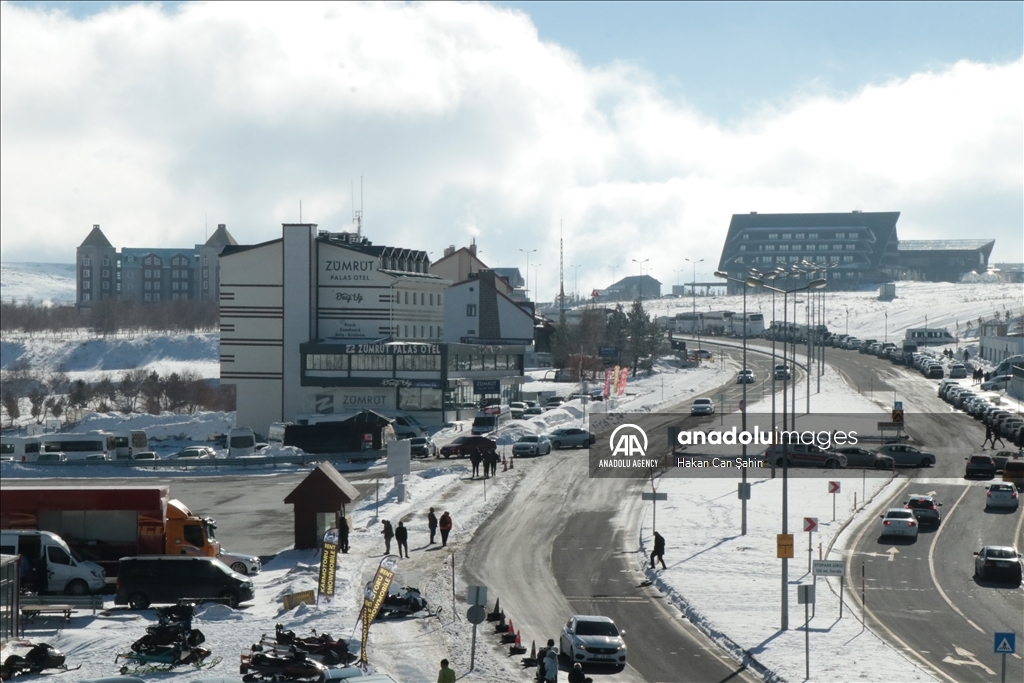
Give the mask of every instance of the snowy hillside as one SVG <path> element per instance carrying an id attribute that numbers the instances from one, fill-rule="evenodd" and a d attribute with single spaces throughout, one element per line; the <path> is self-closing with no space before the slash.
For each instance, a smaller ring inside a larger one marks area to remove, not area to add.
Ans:
<path id="1" fill-rule="evenodd" d="M 30 298 L 36 302 L 65 303 L 74 303 L 76 295 L 76 276 L 74 264 L 34 263 L 6 262 L 0 264 L 0 297 L 5 301 L 13 301 L 23 302 Z"/>

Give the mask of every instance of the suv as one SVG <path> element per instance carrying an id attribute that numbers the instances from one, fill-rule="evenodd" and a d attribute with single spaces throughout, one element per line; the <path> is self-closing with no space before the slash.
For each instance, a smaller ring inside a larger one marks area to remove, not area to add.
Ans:
<path id="1" fill-rule="evenodd" d="M 906 509 L 910 509 L 918 521 L 920 525 L 930 524 L 937 527 L 940 522 L 940 514 L 938 508 L 942 503 L 936 503 L 932 496 L 921 494 L 912 494 L 905 506 Z"/>
<path id="2" fill-rule="evenodd" d="M 715 412 L 715 408 L 713 400 L 709 398 L 698 398 L 692 403 L 690 412 L 691 416 L 696 415 L 713 415 Z"/>
<path id="3" fill-rule="evenodd" d="M 791 374 L 789 369 L 787 365 L 783 364 L 779 364 L 775 366 L 773 376 L 775 380 L 786 380 L 791 379 Z"/>
<path id="4" fill-rule="evenodd" d="M 995 461 L 992 456 L 983 454 L 976 454 L 964 459 L 968 461 L 965 468 L 965 478 L 969 478 L 973 476 L 994 477 L 996 473 L 997 469 Z"/>
<path id="5" fill-rule="evenodd" d="M 221 598 L 234 608 L 240 603 L 252 600 L 254 596 L 254 586 L 251 580 L 233 571 L 217 558 L 188 556 L 140 556 L 122 558 L 119 565 L 115 605 L 128 605 L 134 609 L 144 609 L 153 604 L 174 604 L 183 599 L 194 599 Z"/>

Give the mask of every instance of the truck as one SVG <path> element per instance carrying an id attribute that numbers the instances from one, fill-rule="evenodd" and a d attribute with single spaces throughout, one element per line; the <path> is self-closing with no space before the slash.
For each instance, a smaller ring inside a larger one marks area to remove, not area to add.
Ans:
<path id="1" fill-rule="evenodd" d="M 85 560 L 97 563 L 105 570 L 107 577 L 116 577 L 120 557 L 138 555 L 191 555 L 215 557 L 220 554 L 220 545 L 215 536 L 215 520 L 194 515 L 182 501 L 170 498 L 168 486 L 119 487 L 115 486 L 55 487 L 34 486 L 30 487 L 5 487 L 0 496 L 0 529 L 35 529 L 52 532 L 61 537 L 76 554 Z"/>

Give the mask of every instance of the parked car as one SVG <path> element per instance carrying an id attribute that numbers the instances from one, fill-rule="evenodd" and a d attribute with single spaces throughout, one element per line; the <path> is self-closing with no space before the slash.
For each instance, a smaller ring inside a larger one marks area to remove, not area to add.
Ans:
<path id="1" fill-rule="evenodd" d="M 179 600 L 185 599 L 222 598 L 234 609 L 239 603 L 252 600 L 254 596 L 253 582 L 247 577 L 233 571 L 217 558 L 192 556 L 140 556 L 121 558 L 119 565 L 116 594 L 114 601 L 116 605 L 128 605 L 133 609 L 145 609 L 152 604 L 174 604 Z"/>
<path id="2" fill-rule="evenodd" d="M 938 509 L 942 504 L 935 501 L 933 497 L 925 494 L 912 494 L 909 498 L 905 508 L 911 510 L 915 517 L 922 526 L 926 524 L 937 527 L 940 523 L 940 513 Z"/>
<path id="3" fill-rule="evenodd" d="M 887 510 L 885 514 L 880 516 L 882 520 L 881 529 L 881 536 L 905 536 L 917 539 L 919 531 L 919 525 L 913 511 L 903 508 L 892 508 Z"/>
<path id="4" fill-rule="evenodd" d="M 587 448 L 594 443 L 596 439 L 595 435 L 588 431 L 578 428 L 558 428 L 546 435 L 554 449 L 559 449 L 572 447 L 577 448 Z"/>
<path id="5" fill-rule="evenodd" d="M 942 379 L 945 375 L 943 366 L 939 363 L 932 363 L 926 367 L 924 375 L 930 379 Z"/>
<path id="6" fill-rule="evenodd" d="M 87 461 L 108 461 L 109 457 L 103 453 L 95 453 L 87 455 L 84 459 Z"/>
<path id="7" fill-rule="evenodd" d="M 1016 509 L 1019 505 L 1019 499 L 1018 494 L 1015 488 L 1012 484 L 1002 483 L 993 483 L 988 488 L 986 499 L 986 508 L 1005 508 Z"/>
<path id="8" fill-rule="evenodd" d="M 521 419 L 523 416 L 527 406 L 524 402 L 510 402 L 509 406 L 512 419 Z"/>
<path id="9" fill-rule="evenodd" d="M 462 436 L 443 446 L 440 452 L 443 457 L 448 458 L 453 456 L 458 457 L 468 457 L 474 453 L 483 454 L 497 449 L 497 445 L 495 441 L 483 436 Z"/>
<path id="10" fill-rule="evenodd" d="M 975 576 L 984 579 L 992 579 L 1005 578 L 1018 587 L 1021 583 L 1022 574 L 1021 555 L 1013 546 L 985 546 L 979 551 L 974 553 L 975 557 Z"/>
<path id="11" fill-rule="evenodd" d="M 559 643 L 562 655 L 572 662 L 606 664 L 624 667 L 626 662 L 627 648 L 620 632 L 613 621 L 608 617 L 589 615 L 576 615 L 570 618 L 562 630 Z"/>
<path id="12" fill-rule="evenodd" d="M 204 459 L 211 459 L 215 457 L 215 453 L 212 448 L 203 446 L 189 447 L 169 456 L 169 459 L 185 460 Z"/>
<path id="13" fill-rule="evenodd" d="M 216 557 L 231 569 L 239 574 L 246 575 L 255 574 L 261 572 L 261 562 L 258 557 L 229 552 L 222 548 L 220 554 Z"/>
<path id="14" fill-rule="evenodd" d="M 846 457 L 848 467 L 872 468 L 877 469 L 893 469 L 895 463 L 892 457 L 882 455 L 860 447 L 841 447 L 832 450 L 836 453 Z"/>
<path id="15" fill-rule="evenodd" d="M 787 462 L 789 467 L 822 467 L 831 469 L 847 467 L 846 457 L 834 452 L 825 450 L 813 444 L 806 444 L 798 443 L 789 445 L 777 444 L 770 446 L 764 453 L 765 458 L 770 462 L 774 462 L 777 467 L 783 467 Z"/>
<path id="16" fill-rule="evenodd" d="M 984 477 L 991 478 L 995 476 L 997 470 L 995 461 L 992 456 L 983 454 L 975 454 L 965 459 L 967 462 L 965 469 L 965 478 L 978 477 Z"/>
<path id="17" fill-rule="evenodd" d="M 950 365 L 948 377 L 952 379 L 957 378 L 967 378 L 967 370 L 965 365 L 961 363 L 953 363 Z"/>
<path id="18" fill-rule="evenodd" d="M 930 467 L 936 464 L 936 455 L 921 451 L 914 447 L 903 444 L 891 444 L 881 447 L 875 451 L 881 455 L 885 455 L 893 458 L 897 466 L 907 466 Z"/>
<path id="19" fill-rule="evenodd" d="M 1005 461 L 1003 473 L 1003 481 L 1014 485 L 1018 491 L 1024 490 L 1024 459 L 1014 459 Z"/>
<path id="20" fill-rule="evenodd" d="M 698 398 L 692 402 L 690 413 L 692 415 L 713 415 L 715 412 L 715 406 L 713 400 L 709 398 Z"/>
<path id="21" fill-rule="evenodd" d="M 1021 458 L 1021 455 L 1015 451 L 999 451 L 991 455 L 995 463 L 997 472 L 1003 472 L 1006 462 Z"/>
<path id="22" fill-rule="evenodd" d="M 565 401 L 564 397 L 558 396 L 552 396 L 545 401 L 545 407 L 550 408 L 556 408 L 561 406 Z"/>
<path id="23" fill-rule="evenodd" d="M 151 451 L 140 451 L 132 454 L 131 459 L 138 461 L 157 461 L 161 459 L 158 453 Z"/>
<path id="24" fill-rule="evenodd" d="M 420 437 L 414 437 L 410 439 L 411 457 L 418 458 L 427 458 L 437 456 L 437 449 L 435 445 L 429 437 L 422 436 Z"/>
<path id="25" fill-rule="evenodd" d="M 543 408 L 538 406 L 531 406 L 526 408 L 523 412 L 523 416 L 526 417 L 538 415 L 541 415 L 545 412 Z"/>
<path id="26" fill-rule="evenodd" d="M 736 383 L 741 384 L 745 383 L 748 384 L 755 383 L 755 377 L 753 371 L 750 369 L 744 369 L 739 372 L 737 376 Z"/>
<path id="27" fill-rule="evenodd" d="M 1012 378 L 1012 375 L 1001 375 L 992 378 L 982 383 L 980 388 L 984 391 L 1002 390 L 1007 388 Z"/>
<path id="28" fill-rule="evenodd" d="M 64 453 L 56 452 L 48 452 L 46 453 L 40 453 L 34 462 L 41 463 L 53 463 L 66 462 L 67 458 Z"/>
<path id="29" fill-rule="evenodd" d="M 514 456 L 519 457 L 545 455 L 550 453 L 552 449 L 552 443 L 546 435 L 525 435 L 513 444 L 512 452 Z"/>

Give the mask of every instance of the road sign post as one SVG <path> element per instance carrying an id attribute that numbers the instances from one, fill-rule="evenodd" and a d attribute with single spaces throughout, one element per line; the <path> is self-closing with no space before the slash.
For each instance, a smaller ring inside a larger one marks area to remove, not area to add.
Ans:
<path id="1" fill-rule="evenodd" d="M 805 680 L 810 680 L 809 663 L 809 605 L 815 603 L 815 588 L 813 584 L 807 584 L 798 586 L 798 604 L 805 604 Z"/>
<path id="2" fill-rule="evenodd" d="M 841 491 L 841 486 L 839 481 L 828 481 L 828 492 L 833 495 L 833 517 L 832 522 L 836 521 L 836 495 Z"/>
<path id="3" fill-rule="evenodd" d="M 471 605 L 467 613 L 467 620 L 472 624 L 473 628 L 471 646 L 471 656 L 470 671 L 473 671 L 475 666 L 475 651 L 477 635 L 477 625 L 483 622 L 486 617 L 486 612 L 485 608 L 487 597 L 487 586 L 469 585 L 467 591 L 467 602 Z"/>
<path id="4" fill-rule="evenodd" d="M 1006 656 L 1015 654 L 1015 632 L 996 632 L 994 635 L 994 653 L 1002 655 L 1001 672 L 1001 683 L 1006 683 Z"/>
<path id="5" fill-rule="evenodd" d="M 815 579 L 815 583 L 818 576 L 832 576 L 840 578 L 840 609 L 839 618 L 842 619 L 843 609 L 843 595 L 845 572 L 845 564 L 843 561 L 831 560 L 815 560 L 813 563 L 813 572 Z"/>
<path id="6" fill-rule="evenodd" d="M 652 534 L 656 529 L 656 504 L 658 500 L 667 501 L 667 493 L 658 493 L 654 491 L 650 492 L 642 492 L 642 500 L 648 500 L 652 501 Z"/>
<path id="7" fill-rule="evenodd" d="M 777 558 L 782 559 L 793 559 L 795 555 L 794 550 L 794 534 L 777 534 Z"/>
<path id="8" fill-rule="evenodd" d="M 812 540 L 813 532 L 817 530 L 818 522 L 817 518 L 812 518 L 808 517 L 804 519 L 804 531 L 808 532 L 808 573 L 812 572 L 813 552 L 813 542 Z"/>

